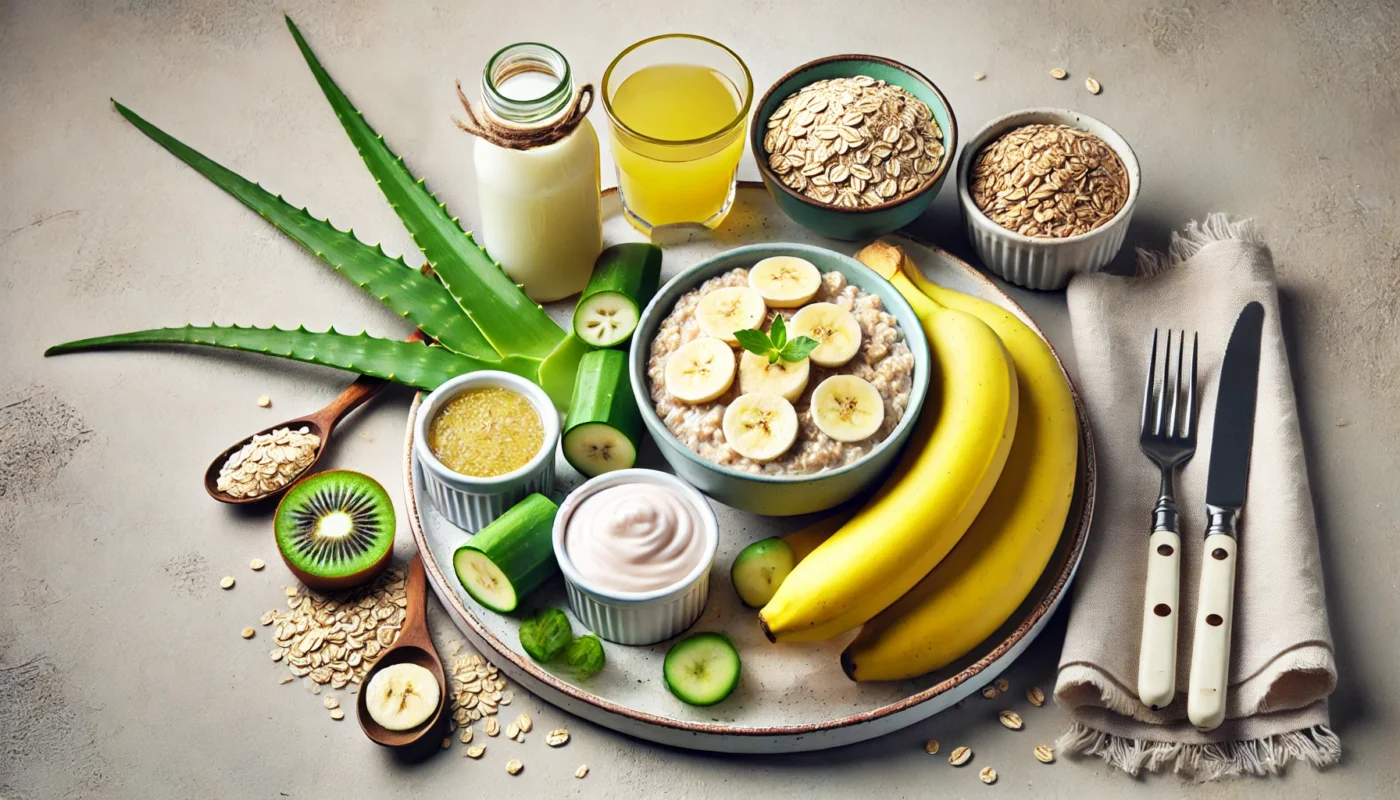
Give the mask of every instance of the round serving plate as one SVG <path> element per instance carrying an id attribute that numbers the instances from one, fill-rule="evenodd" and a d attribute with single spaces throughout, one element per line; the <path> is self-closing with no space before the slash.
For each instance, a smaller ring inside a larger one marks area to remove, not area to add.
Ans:
<path id="1" fill-rule="evenodd" d="M 641 648 L 606 644 L 607 667 L 581 684 L 532 661 L 518 646 L 518 618 L 490 612 L 468 596 L 454 575 L 451 556 L 471 535 L 452 525 L 433 507 L 425 491 L 420 465 L 413 460 L 413 432 L 421 394 L 410 410 L 404 453 L 405 496 L 410 526 L 434 592 L 467 638 L 509 677 L 552 704 L 608 728 L 662 744 L 717 752 L 768 753 L 816 750 L 870 739 L 913 724 L 953 705 L 990 682 L 1030 645 L 1062 601 L 1080 560 L 1092 516 L 1095 482 L 1094 447 L 1083 404 L 1074 394 L 1080 424 L 1079 467 L 1072 506 L 1057 549 L 1033 591 L 1004 626 L 957 663 L 916 680 L 857 684 L 846 678 L 837 658 L 854 633 L 825 643 L 771 645 L 759 629 L 755 611 L 741 605 L 728 577 L 732 559 L 750 542 L 799 529 L 821 516 L 774 518 L 745 513 L 714 503 L 722 533 L 707 607 L 692 631 L 716 630 L 729 635 L 741 653 L 743 672 L 739 686 L 727 700 L 710 708 L 687 707 L 665 690 L 661 663 L 671 641 Z M 851 254 L 856 245 L 821 239 L 782 215 L 759 183 L 741 183 L 731 215 L 719 231 L 659 230 L 652 240 L 664 247 L 663 281 L 694 263 L 736 246 L 762 241 L 811 243 Z M 978 296 L 1005 307 L 1035 328 L 1027 314 L 982 273 L 936 247 L 899 235 L 893 236 L 933 282 Z M 604 238 L 607 243 L 644 240 L 624 221 L 616 192 L 604 194 Z M 521 605 L 524 613 L 549 606 L 568 609 L 562 578 L 555 578 Z M 557 490 L 565 494 L 585 480 L 559 456 Z M 637 466 L 667 470 L 654 444 L 645 442 Z M 550 305 L 551 315 L 567 326 L 572 301 Z"/>

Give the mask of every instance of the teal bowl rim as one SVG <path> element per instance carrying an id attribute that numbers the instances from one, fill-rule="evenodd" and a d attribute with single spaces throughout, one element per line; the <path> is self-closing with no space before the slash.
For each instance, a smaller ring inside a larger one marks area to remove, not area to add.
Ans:
<path id="1" fill-rule="evenodd" d="M 665 283 L 644 309 L 629 347 L 628 362 L 633 394 L 648 430 L 657 444 L 678 452 L 694 463 L 726 477 L 774 485 L 792 485 L 826 480 L 863 468 L 880 453 L 907 438 L 921 411 L 930 384 L 932 359 L 927 338 L 907 300 L 881 275 L 850 256 L 825 248 L 799 243 L 778 242 L 739 246 L 725 251 L 690 266 Z M 900 421 L 885 439 L 856 461 L 834 469 L 796 475 L 780 476 L 742 472 L 707 460 L 679 441 L 659 417 L 652 401 L 645 366 L 655 331 L 643 343 L 641 335 L 655 319 L 656 328 L 672 310 L 674 300 L 663 310 L 657 305 L 674 287 L 683 286 L 677 295 L 693 290 L 704 280 L 729 270 L 723 270 L 697 278 L 700 273 L 714 268 L 714 264 L 722 260 L 739 260 L 752 253 L 755 261 L 777 254 L 774 250 L 807 258 L 815 254 L 835 257 L 843 274 L 849 270 L 890 285 L 890 296 L 879 295 L 884 304 L 897 306 L 906 317 L 917 324 L 910 326 L 898 320 L 915 360 L 910 400 Z"/>
<path id="2" fill-rule="evenodd" d="M 841 214 L 860 215 L 882 212 L 911 202 L 940 186 L 953 163 L 958 143 L 958 127 L 954 110 L 944 94 L 927 76 L 906 64 L 880 56 L 860 54 L 840 54 L 809 61 L 788 72 L 772 84 L 755 106 L 755 116 L 750 132 L 750 149 L 765 184 L 814 209 Z M 906 197 L 890 200 L 878 205 L 853 209 L 839 208 L 813 200 L 787 186 L 769 165 L 763 151 L 763 137 L 767 129 L 767 117 L 760 119 L 758 115 L 778 88 L 792 79 L 819 66 L 831 62 L 869 61 L 880 63 L 905 73 L 926 86 L 938 99 L 948 116 L 950 130 L 944 131 L 945 152 L 940 164 L 929 183 L 922 189 Z"/>

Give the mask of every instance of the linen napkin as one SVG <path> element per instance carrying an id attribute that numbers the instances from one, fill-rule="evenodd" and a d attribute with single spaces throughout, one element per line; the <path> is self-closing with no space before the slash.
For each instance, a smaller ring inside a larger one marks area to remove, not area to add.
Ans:
<path id="1" fill-rule="evenodd" d="M 1131 774 L 1169 769 L 1205 780 L 1244 774 L 1276 774 L 1295 758 L 1320 768 L 1338 761 L 1341 743 L 1329 728 L 1327 697 L 1336 685 L 1334 655 L 1326 612 L 1315 522 L 1290 373 L 1280 323 L 1276 281 L 1271 255 L 1250 224 L 1214 214 L 1174 235 L 1168 253 L 1140 253 L 1137 278 L 1097 274 L 1078 275 L 1068 286 L 1067 298 L 1083 396 L 1094 432 L 1099 471 L 1093 527 L 1078 574 L 1055 691 L 1057 700 L 1072 713 L 1072 727 L 1057 742 L 1063 752 L 1095 755 Z M 1248 500 L 1240 522 L 1238 567 L 1226 723 L 1211 733 L 1198 732 L 1188 721 L 1185 705 L 1205 522 L 1204 500 L 1219 371 L 1227 341 L 1240 310 L 1255 299 L 1266 308 Z M 1140 410 L 1153 328 L 1199 332 L 1199 430 L 1197 452 L 1176 479 L 1182 546 L 1176 700 L 1155 713 L 1138 701 L 1136 684 L 1151 511 L 1157 495 L 1159 471 L 1138 449 Z"/>

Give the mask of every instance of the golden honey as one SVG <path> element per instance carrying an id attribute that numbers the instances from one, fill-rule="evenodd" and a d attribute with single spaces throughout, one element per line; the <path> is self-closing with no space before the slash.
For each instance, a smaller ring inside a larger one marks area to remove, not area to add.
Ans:
<path id="1" fill-rule="evenodd" d="M 443 465 L 457 473 L 474 477 L 496 477 L 523 467 L 540 452 L 544 441 L 543 423 L 531 402 L 519 393 L 502 387 L 486 387 L 466 390 L 452 399 L 439 410 L 429 424 L 428 441 L 430 450 Z"/>

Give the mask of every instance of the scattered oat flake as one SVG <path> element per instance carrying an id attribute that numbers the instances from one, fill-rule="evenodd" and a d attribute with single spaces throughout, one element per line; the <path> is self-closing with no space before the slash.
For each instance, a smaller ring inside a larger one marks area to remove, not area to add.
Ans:
<path id="1" fill-rule="evenodd" d="M 468 726 L 461 728 L 459 737 L 462 744 L 466 744 L 472 741 L 474 733 L 472 727 Z"/>
<path id="2" fill-rule="evenodd" d="M 999 713 L 999 719 L 1002 725 L 1007 728 L 1013 730 L 1020 730 L 1023 726 L 1022 718 L 1015 712 L 1009 710 L 1005 710 Z"/>
<path id="3" fill-rule="evenodd" d="M 1042 707 L 1045 701 L 1045 697 L 1043 691 L 1035 686 L 1031 686 L 1026 691 L 1027 700 L 1035 707 Z"/>
<path id="4" fill-rule="evenodd" d="M 1055 759 L 1055 755 L 1053 749 L 1048 746 L 1041 745 L 1034 748 L 1034 754 L 1037 760 L 1047 764 L 1052 763 Z"/>
<path id="5" fill-rule="evenodd" d="M 519 759 L 512 759 L 506 763 L 506 771 L 511 775 L 518 775 L 522 770 L 524 765 Z"/>
<path id="6" fill-rule="evenodd" d="M 940 748 L 940 743 L 935 739 L 929 739 L 925 745 L 925 749 L 926 753 L 933 755 L 938 753 Z"/>
<path id="7" fill-rule="evenodd" d="M 580 765 L 574 774 L 575 778 L 582 779 L 586 777 L 589 773 L 589 768 L 585 765 Z"/>
<path id="8" fill-rule="evenodd" d="M 282 677 L 279 681 L 279 685 L 284 685 L 291 682 L 296 679 L 293 677 L 295 676 L 287 675 Z"/>
<path id="9" fill-rule="evenodd" d="M 526 713 L 521 713 L 517 718 L 515 723 L 521 732 L 531 732 L 533 725 L 531 717 Z"/>
<path id="10" fill-rule="evenodd" d="M 340 704 L 337 698 L 332 695 L 327 695 L 323 700 L 323 704 L 326 709 L 330 710 L 339 708 Z"/>
<path id="11" fill-rule="evenodd" d="M 552 730 L 548 733 L 545 740 L 547 745 L 551 747 L 561 747 L 569 741 L 569 732 L 565 729 L 561 728 Z"/>
<path id="12" fill-rule="evenodd" d="M 1049 75 L 1056 80 L 1064 80 L 1068 75 L 1066 70 L 1057 67 L 1050 70 Z"/>
<path id="13" fill-rule="evenodd" d="M 255 633 L 255 629 L 251 627 L 245 627 L 241 632 L 242 638 L 246 639 L 250 639 L 254 637 Z"/>
<path id="14" fill-rule="evenodd" d="M 987 77 L 985 73 L 981 72 L 975 72 L 973 75 L 973 81 L 982 81 Z"/>
<path id="15" fill-rule="evenodd" d="M 961 766 L 969 761 L 972 756 L 972 751 L 967 746 L 961 746 L 954 749 L 950 754 L 949 759 L 949 763 L 954 766 Z"/>
<path id="16" fill-rule="evenodd" d="M 500 732 L 499 724 L 495 717 L 488 717 L 485 722 L 483 728 L 484 732 L 489 736 L 493 737 L 497 736 Z"/>
<path id="17" fill-rule="evenodd" d="M 1000 693 L 1000 692 L 995 685 L 988 685 L 981 690 L 982 697 L 986 699 L 995 699 Z"/>
<path id="18" fill-rule="evenodd" d="M 264 408 L 269 408 L 272 403 L 270 396 L 266 395 L 263 395 L 258 397 L 256 402 L 259 407 Z"/>
<path id="19" fill-rule="evenodd" d="M 486 749 L 485 745 L 470 746 L 465 750 L 465 755 L 473 759 L 478 759 L 482 757 Z"/>
<path id="20" fill-rule="evenodd" d="M 510 723 L 506 729 L 506 739 L 516 739 L 520 732 L 519 727 L 514 723 Z"/>
<path id="21" fill-rule="evenodd" d="M 261 559 L 254 558 L 250 562 L 250 569 L 257 571 L 264 569 L 266 563 Z"/>
<path id="22" fill-rule="evenodd" d="M 235 579 L 231 576 L 225 576 L 220 581 L 220 588 L 227 590 L 233 588 L 235 584 Z"/>
<path id="23" fill-rule="evenodd" d="M 984 767 L 979 773 L 979 777 L 982 782 L 989 785 L 995 783 L 997 779 L 997 773 L 992 767 Z"/>
<path id="24" fill-rule="evenodd" d="M 1094 95 L 1098 95 L 1101 91 L 1101 84 L 1095 79 L 1091 77 L 1086 80 L 1085 85 L 1089 92 Z"/>
<path id="25" fill-rule="evenodd" d="M 513 692 L 505 692 L 502 696 L 499 702 L 500 705 L 509 705 L 513 700 Z"/>
<path id="26" fill-rule="evenodd" d="M 340 708 L 334 708 L 329 713 L 330 718 L 334 720 L 339 721 L 343 719 L 346 713 Z"/>
<path id="27" fill-rule="evenodd" d="M 452 742 L 451 737 L 445 737 L 441 743 L 441 749 L 450 749 Z"/>
<path id="28" fill-rule="evenodd" d="M 1008 679 L 1000 678 L 994 681 L 998 691 L 1003 693 L 1008 691 L 1010 687 Z"/>

